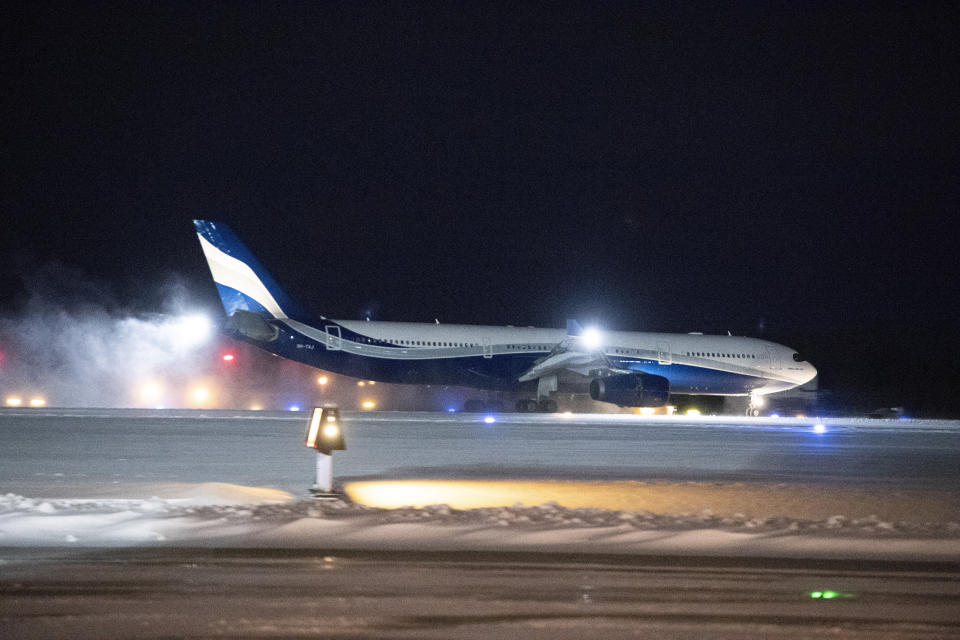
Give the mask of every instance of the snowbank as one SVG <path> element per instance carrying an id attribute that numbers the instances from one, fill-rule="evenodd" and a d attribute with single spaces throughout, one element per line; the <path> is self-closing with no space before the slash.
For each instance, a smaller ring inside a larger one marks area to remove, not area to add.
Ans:
<path id="1" fill-rule="evenodd" d="M 341 500 L 279 502 L 282 492 L 237 486 L 200 485 L 192 498 L 133 500 L 60 500 L 36 499 L 10 494 L 0 497 L 0 546 L 42 546 L 97 547 L 161 545 L 225 547 L 303 547 L 331 549 L 526 551 L 561 551 L 591 553 L 653 553 L 749 556 L 890 558 L 903 559 L 954 559 L 960 555 L 960 523 L 928 523 L 834 516 L 817 520 L 716 515 L 711 512 L 667 514 L 606 509 L 564 507 L 557 504 L 459 509 L 444 505 L 380 509 Z M 236 500 L 225 504 L 225 495 Z"/>

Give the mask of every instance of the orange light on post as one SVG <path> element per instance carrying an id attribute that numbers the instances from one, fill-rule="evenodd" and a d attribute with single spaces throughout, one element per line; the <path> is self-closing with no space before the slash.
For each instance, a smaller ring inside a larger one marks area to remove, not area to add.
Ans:
<path id="1" fill-rule="evenodd" d="M 339 409 L 334 407 L 321 408 L 316 406 L 313 411 L 306 435 L 305 446 L 315 449 L 319 452 L 329 455 L 333 450 L 346 450 L 345 443 L 339 420 Z"/>
<path id="2" fill-rule="evenodd" d="M 332 407 L 323 408 L 315 406 L 306 434 L 305 445 L 317 451 L 316 468 L 316 480 L 310 491 L 317 498 L 323 499 L 334 498 L 332 478 L 332 451 L 337 450 L 346 450 L 345 441 L 339 421 L 339 409 Z"/>

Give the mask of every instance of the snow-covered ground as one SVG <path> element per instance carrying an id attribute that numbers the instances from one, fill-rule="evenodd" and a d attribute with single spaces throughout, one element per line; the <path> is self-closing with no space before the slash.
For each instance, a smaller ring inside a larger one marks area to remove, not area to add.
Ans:
<path id="1" fill-rule="evenodd" d="M 331 549 L 535 551 L 569 551 L 595 553 L 684 553 L 739 556 L 857 557 L 891 559 L 954 559 L 960 555 L 960 523 L 887 522 L 876 517 L 850 518 L 839 515 L 817 520 L 795 519 L 785 516 L 753 518 L 741 514 L 719 515 L 710 512 L 669 514 L 592 508 L 568 508 L 555 503 L 459 509 L 444 505 L 379 509 L 343 500 L 295 500 L 279 491 L 216 484 L 180 487 L 181 497 L 142 499 L 37 499 L 10 494 L 0 497 L 0 546 L 101 547 L 159 545 L 233 547 L 305 547 Z"/>

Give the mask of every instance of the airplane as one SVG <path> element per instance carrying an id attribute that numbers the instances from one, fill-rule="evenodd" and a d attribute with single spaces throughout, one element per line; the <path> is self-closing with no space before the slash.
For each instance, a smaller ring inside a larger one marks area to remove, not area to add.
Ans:
<path id="1" fill-rule="evenodd" d="M 602 331 L 568 319 L 566 329 L 452 324 L 336 320 L 312 313 L 286 294 L 225 222 L 193 220 L 198 238 L 227 316 L 223 330 L 227 335 L 282 357 L 323 370 L 365 380 L 390 383 L 464 386 L 484 390 L 528 392 L 536 397 L 518 400 L 516 407 L 520 412 L 555 412 L 558 407 L 550 392 L 590 393 L 591 399 L 624 407 L 661 407 L 668 403 L 671 394 L 751 397 L 748 414 L 757 415 L 764 395 L 801 386 L 816 377 L 816 369 L 791 348 L 761 339 L 727 335 Z M 479 410 L 480 401 L 468 401 L 464 410 Z"/>

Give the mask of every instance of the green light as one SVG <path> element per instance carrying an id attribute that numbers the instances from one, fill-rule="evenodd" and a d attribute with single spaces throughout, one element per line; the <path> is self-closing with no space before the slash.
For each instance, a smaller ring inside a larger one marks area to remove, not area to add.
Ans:
<path id="1" fill-rule="evenodd" d="M 836 592 L 830 591 L 824 591 L 822 595 L 823 599 L 831 599 L 836 598 L 838 594 Z"/>
<path id="2" fill-rule="evenodd" d="M 823 593 L 819 591 L 815 591 L 810 593 L 810 597 L 814 599 L 818 599 L 822 597 Z"/>
<path id="3" fill-rule="evenodd" d="M 828 590 L 824 591 L 814 591 L 809 594 L 812 599 L 834 599 L 840 597 L 840 593 L 833 591 Z"/>

